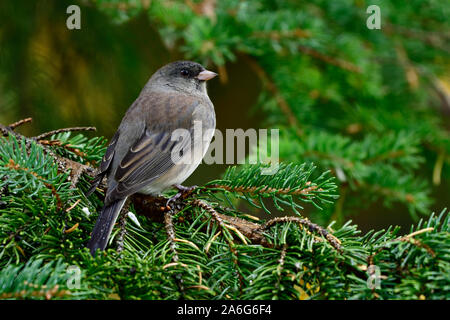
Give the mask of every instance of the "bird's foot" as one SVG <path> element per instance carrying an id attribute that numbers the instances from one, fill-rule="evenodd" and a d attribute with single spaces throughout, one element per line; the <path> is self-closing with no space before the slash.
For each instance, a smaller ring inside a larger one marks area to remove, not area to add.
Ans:
<path id="1" fill-rule="evenodd" d="M 172 210 L 175 206 L 176 200 L 180 199 L 181 198 L 185 198 L 191 194 L 197 187 L 198 186 L 188 186 L 190 187 L 183 186 L 179 184 L 174 185 L 174 186 L 178 191 L 179 192 L 167 200 L 166 207 L 170 210 Z"/>
<path id="2" fill-rule="evenodd" d="M 180 192 L 178 193 L 189 194 L 197 188 L 197 186 L 195 185 L 187 187 L 179 184 L 174 185 L 174 187 Z"/>

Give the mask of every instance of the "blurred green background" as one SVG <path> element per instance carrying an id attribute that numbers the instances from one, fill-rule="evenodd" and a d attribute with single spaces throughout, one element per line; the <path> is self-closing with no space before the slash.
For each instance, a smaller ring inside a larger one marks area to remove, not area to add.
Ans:
<path id="1" fill-rule="evenodd" d="M 217 127 L 223 131 L 227 128 L 284 128 L 299 126 L 304 131 L 318 132 L 323 131 L 360 141 L 369 133 L 383 133 L 390 125 L 394 131 L 409 130 L 417 125 L 419 138 L 412 143 L 421 147 L 422 167 L 412 166 L 412 171 L 427 181 L 432 201 L 423 211 L 439 211 L 449 204 L 448 156 L 449 102 L 448 77 L 449 30 L 447 22 L 448 2 L 426 1 L 427 10 L 418 10 L 419 1 L 388 2 L 386 9 L 377 1 L 393 22 L 401 26 L 407 20 L 432 29 L 423 31 L 426 36 L 409 31 L 407 24 L 394 32 L 384 24 L 385 31 L 370 31 L 364 26 L 365 10 L 371 1 L 342 1 L 341 5 L 320 1 L 231 1 L 225 5 L 216 1 L 76 1 L 81 8 L 81 30 L 68 30 L 66 26 L 66 9 L 73 1 L 21 0 L 0 2 L 0 123 L 8 124 L 27 117 L 33 117 L 32 124 L 21 127 L 20 132 L 28 136 L 63 127 L 96 126 L 97 134 L 110 138 L 116 129 L 124 113 L 134 100 L 152 73 L 166 63 L 181 59 L 195 59 L 221 75 L 209 83 L 208 91 L 216 109 Z M 327 209 L 327 219 L 336 218 L 336 212 L 352 219 L 364 230 L 384 227 L 392 224 L 409 225 L 412 221 L 411 210 L 401 201 L 394 201 L 388 206 L 376 197 L 357 210 L 351 206 L 346 210 L 342 203 Z M 203 164 L 185 184 L 201 184 L 217 177 L 225 170 L 223 165 L 208 166 Z M 341 189 L 352 190 L 349 199 L 361 197 L 361 180 L 355 177 L 356 185 L 342 181 Z M 437 154 L 443 157 L 439 183 L 432 183 L 432 175 L 436 170 Z M 309 161 L 306 147 L 298 147 L 297 162 Z M 295 148 L 286 143 L 282 150 L 290 161 L 288 149 L 295 155 Z M 325 163 L 321 166 L 338 176 L 340 170 Z M 416 42 L 393 46 L 409 36 Z M 408 124 L 407 128 L 395 120 L 399 113 Z M 276 104 L 287 105 L 293 110 L 280 112 Z M 429 86 L 431 73 L 439 86 Z M 429 140 L 427 131 L 439 132 Z M 208 50 L 211 38 L 215 41 L 213 50 Z M 411 20 L 423 12 L 423 19 Z M 392 101 L 392 112 L 385 101 Z M 381 116 L 376 108 L 386 111 Z M 391 166 L 396 167 L 404 165 L 400 162 Z M 339 58 L 341 48 L 345 54 Z M 283 139 L 292 140 L 287 134 Z"/>

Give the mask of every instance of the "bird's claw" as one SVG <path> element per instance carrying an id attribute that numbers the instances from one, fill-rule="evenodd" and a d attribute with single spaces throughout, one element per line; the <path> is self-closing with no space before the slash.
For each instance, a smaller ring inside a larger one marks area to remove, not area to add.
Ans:
<path id="1" fill-rule="evenodd" d="M 172 210 L 172 208 L 171 204 L 176 202 L 177 199 L 186 197 L 194 191 L 197 187 L 196 185 L 187 187 L 177 184 L 178 185 L 174 185 L 174 186 L 178 191 L 179 192 L 170 198 L 168 200 L 166 203 L 166 207 L 168 210 Z"/>

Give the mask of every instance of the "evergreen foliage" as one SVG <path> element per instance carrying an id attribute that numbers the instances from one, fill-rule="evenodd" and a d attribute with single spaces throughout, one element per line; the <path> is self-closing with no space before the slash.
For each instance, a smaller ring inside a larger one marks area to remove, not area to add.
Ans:
<path id="1" fill-rule="evenodd" d="M 56 299 L 448 299 L 450 295 L 450 260 L 449 215 L 446 209 L 431 214 L 436 188 L 449 186 L 450 138 L 447 125 L 448 91 L 443 90 L 448 82 L 449 4 L 445 1 L 358 1 L 206 0 L 180 1 L 89 0 L 78 4 L 100 11 L 117 24 L 124 24 L 143 14 L 147 16 L 167 48 L 218 70 L 223 81 L 227 81 L 227 67 L 236 60 L 244 60 L 263 85 L 256 109 L 266 115 L 265 127 L 280 129 L 280 169 L 275 175 L 261 175 L 262 164 L 230 167 L 222 177 L 204 184 L 183 200 L 180 210 L 170 217 L 164 211 L 174 234 L 162 222 L 145 216 L 132 206 L 130 210 L 137 216 L 138 224 L 124 216 L 115 227 L 107 250 L 92 258 L 85 246 L 103 201 L 102 189 L 87 198 L 83 195 L 89 186 L 89 169 L 97 166 L 105 150 L 107 139 L 62 131 L 48 137 L 26 138 L 3 126 L 0 144 L 0 298 Z M 31 58 L 5 50 L 0 61 L 0 90 L 5 98 L 0 104 L 7 111 L 31 101 L 42 108 L 53 103 L 40 91 L 28 102 L 23 96 L 48 78 L 34 79 L 25 89 L 15 77 L 17 66 L 38 65 L 41 56 Z M 394 204 L 406 207 L 416 222 L 409 231 L 395 227 L 363 233 L 347 218 L 372 205 L 382 203 L 376 210 L 389 210 Z M 368 30 L 366 8 L 371 4 L 380 5 L 382 17 L 381 30 Z M 80 268 L 80 285 L 73 287 L 70 270 L 73 265 Z M 16 49 L 27 48 L 34 46 L 19 41 Z M 252 215 L 256 211 L 264 213 L 265 222 Z M 98 93 L 90 78 L 91 95 Z M 6 29 L 4 39 L 14 34 Z M 279 218 L 280 212 L 291 217 Z"/>
<path id="2" fill-rule="evenodd" d="M 350 222 L 338 227 L 331 225 L 324 229 L 305 219 L 288 217 L 269 220 L 264 224 L 234 206 L 235 199 L 243 198 L 264 208 L 262 197 L 270 199 L 277 211 L 282 205 L 302 210 L 297 201 L 319 202 L 331 200 L 337 188 L 328 174 L 315 174 L 312 165 L 282 165 L 275 175 L 261 175 L 261 164 L 229 169 L 222 179 L 213 181 L 199 188 L 184 201 L 185 205 L 172 219 L 175 235 L 171 242 L 162 223 L 138 215 L 138 225 L 129 218 L 122 235 L 120 224 L 114 230 L 109 249 L 92 258 L 85 246 L 102 203 L 102 192 L 97 192 L 87 200 L 81 192 L 89 187 L 89 179 L 82 177 L 77 188 L 70 187 L 69 172 L 59 172 L 53 154 L 66 152 L 74 157 L 83 153 L 82 159 L 100 159 L 93 154 L 103 152 L 104 140 L 96 138 L 88 139 L 61 134 L 52 136 L 50 141 L 62 141 L 49 147 L 35 141 L 11 134 L 1 138 L 0 157 L 2 204 L 0 211 L 0 280 L 2 298 L 65 299 L 93 298 L 106 299 L 343 299 L 446 299 L 450 290 L 449 265 L 450 261 L 449 216 L 445 210 L 420 222 L 405 235 L 400 236 L 399 227 L 363 234 Z M 257 227 L 265 241 L 257 243 L 224 218 L 224 214 Z M 80 267 L 79 287 L 72 287 L 70 266 Z M 78 141 L 77 148 L 66 149 L 68 141 Z M 116 250 L 115 244 L 122 237 L 122 250 Z"/>

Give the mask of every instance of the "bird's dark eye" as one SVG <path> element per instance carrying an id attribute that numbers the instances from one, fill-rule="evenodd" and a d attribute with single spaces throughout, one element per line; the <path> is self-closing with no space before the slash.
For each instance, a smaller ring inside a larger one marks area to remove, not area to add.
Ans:
<path id="1" fill-rule="evenodd" d="M 188 76 L 189 75 L 189 71 L 185 69 L 182 69 L 180 72 L 182 76 Z"/>

